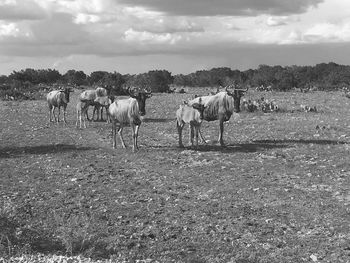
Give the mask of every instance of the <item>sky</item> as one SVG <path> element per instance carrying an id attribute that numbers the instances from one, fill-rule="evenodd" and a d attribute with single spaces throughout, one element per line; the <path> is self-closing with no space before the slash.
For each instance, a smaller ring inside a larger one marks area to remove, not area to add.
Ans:
<path id="1" fill-rule="evenodd" d="M 227 67 L 240 70 L 255 69 L 261 64 L 286 66 L 295 65 L 312 65 L 331 62 L 350 65 L 350 0 L 152 0 L 0 0 L 0 75 L 8 75 L 12 72 L 28 68 L 39 69 L 55 69 L 63 74 L 70 69 L 81 70 L 88 74 L 95 71 L 103 71 L 135 74 L 148 72 L 150 70 L 167 70 L 174 74 L 184 74 L 216 67 Z"/>

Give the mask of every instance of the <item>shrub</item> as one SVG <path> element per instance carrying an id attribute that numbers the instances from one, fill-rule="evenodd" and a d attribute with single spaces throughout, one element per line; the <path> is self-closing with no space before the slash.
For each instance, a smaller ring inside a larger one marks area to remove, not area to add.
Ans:
<path id="1" fill-rule="evenodd" d="M 42 99 L 44 96 L 44 92 L 42 88 L 38 86 L 26 86 L 11 85 L 5 84 L 0 86 L 0 99 L 7 100 L 35 100 Z"/>

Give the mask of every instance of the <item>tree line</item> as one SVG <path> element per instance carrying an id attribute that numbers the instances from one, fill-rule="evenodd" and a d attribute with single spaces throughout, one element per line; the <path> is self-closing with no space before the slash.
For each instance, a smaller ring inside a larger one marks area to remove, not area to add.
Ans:
<path id="1" fill-rule="evenodd" d="M 219 68 L 214 68 L 210 70 L 202 70 L 186 75 L 181 74 L 174 76 L 174 85 L 202 87 L 209 86 L 224 86 L 232 84 L 245 85 L 249 85 L 257 88 L 261 87 L 265 88 L 269 87 L 271 90 L 282 91 L 287 91 L 295 89 L 308 90 L 308 89 L 323 90 L 335 90 L 350 86 L 350 66 L 340 65 L 333 63 L 323 63 L 313 66 L 289 66 L 285 67 L 279 66 L 260 65 L 256 70 L 250 69 L 245 71 L 233 70 L 227 67 Z"/>
<path id="2" fill-rule="evenodd" d="M 233 84 L 241 86 L 249 85 L 256 88 L 267 88 L 278 91 L 288 91 L 294 89 L 306 90 L 310 89 L 321 90 L 335 90 L 350 86 L 350 66 L 344 65 L 340 65 L 332 62 L 318 64 L 314 66 L 277 66 L 261 65 L 256 69 L 251 69 L 243 71 L 233 69 L 226 67 L 213 68 L 209 70 L 200 70 L 186 75 L 182 74 L 172 75 L 172 73 L 166 70 L 153 70 L 146 73 L 132 75 L 130 74 L 122 74 L 117 72 L 95 71 L 88 75 L 82 71 L 74 70 L 69 70 L 63 74 L 54 69 L 40 69 L 38 70 L 29 68 L 18 71 L 14 71 L 8 76 L 4 75 L 0 76 L 0 92 L 9 91 L 13 92 L 20 91 L 40 90 L 48 86 L 59 85 L 70 85 L 78 87 L 85 86 L 102 86 L 106 87 L 116 94 L 122 94 L 124 86 L 150 87 L 153 92 L 171 92 L 173 86 L 190 87 L 206 87 L 225 86 Z"/>

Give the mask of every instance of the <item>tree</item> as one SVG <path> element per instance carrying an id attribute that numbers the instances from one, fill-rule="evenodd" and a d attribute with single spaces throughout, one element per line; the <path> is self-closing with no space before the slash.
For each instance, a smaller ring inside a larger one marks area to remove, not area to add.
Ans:
<path id="1" fill-rule="evenodd" d="M 103 78 L 99 81 L 99 85 L 101 85 L 106 88 L 111 90 L 115 95 L 119 95 L 124 94 L 124 92 L 122 88 L 124 84 L 126 81 L 125 77 L 121 74 L 117 72 L 112 72 L 114 73 L 109 73 L 105 74 Z"/>
<path id="2" fill-rule="evenodd" d="M 154 71 L 149 71 L 147 74 L 150 82 L 150 86 L 153 92 L 168 92 L 169 90 L 169 85 L 173 82 L 173 78 L 171 74 L 171 73 L 165 70 L 152 70 Z"/>
<path id="3" fill-rule="evenodd" d="M 266 87 L 269 86 L 273 86 L 277 83 L 276 82 L 275 74 L 280 71 L 283 71 L 283 68 L 281 66 L 277 66 L 273 67 L 266 65 L 259 65 L 258 69 L 256 70 L 254 76 L 253 74 L 252 84 L 255 86 L 262 86 Z"/>
<path id="4" fill-rule="evenodd" d="M 43 83 L 48 84 L 52 84 L 60 80 L 62 76 L 61 75 L 57 70 L 48 69 L 46 70 L 43 69 L 37 70 L 27 68 L 27 69 L 19 71 L 14 71 L 10 74 L 9 78 L 20 82 L 23 83 L 28 82 L 26 83 L 37 84 Z"/>
<path id="5" fill-rule="evenodd" d="M 195 86 L 192 83 L 191 79 L 188 75 L 178 74 L 173 77 L 173 84 L 177 86 Z"/>
<path id="6" fill-rule="evenodd" d="M 129 77 L 126 83 L 129 85 L 144 88 L 148 87 L 151 88 L 152 92 L 168 92 L 170 88 L 169 85 L 173 82 L 173 78 L 170 72 L 169 72 L 165 70 L 153 70 L 146 73 L 140 74 Z"/>
<path id="7" fill-rule="evenodd" d="M 294 86 L 294 76 L 292 70 L 288 69 L 290 68 L 286 68 L 277 72 L 276 71 L 275 78 L 274 89 L 281 91 L 286 91 L 291 90 Z"/>
<path id="8" fill-rule="evenodd" d="M 9 81 L 9 77 L 8 77 L 5 75 L 0 75 L 0 84 L 7 84 Z"/>
<path id="9" fill-rule="evenodd" d="M 86 74 L 82 71 L 68 70 L 63 76 L 64 81 L 68 84 L 71 85 L 81 85 L 86 84 L 87 80 L 87 78 Z"/>
<path id="10" fill-rule="evenodd" d="M 55 83 L 61 79 L 62 77 L 62 75 L 56 70 L 49 69 L 45 70 L 39 70 L 38 73 L 39 77 L 39 82 L 42 83 L 51 84 Z"/>
<path id="11" fill-rule="evenodd" d="M 88 79 L 88 83 L 91 85 L 97 85 L 97 83 L 99 83 L 105 76 L 105 75 L 109 74 L 108 72 L 104 71 L 95 71 L 90 74 L 90 76 L 86 79 Z"/>

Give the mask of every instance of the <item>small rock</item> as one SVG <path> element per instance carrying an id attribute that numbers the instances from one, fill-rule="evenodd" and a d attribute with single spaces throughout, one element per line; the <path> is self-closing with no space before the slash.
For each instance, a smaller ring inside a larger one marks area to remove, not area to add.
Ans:
<path id="1" fill-rule="evenodd" d="M 317 262 L 318 260 L 316 255 L 313 254 L 309 257 L 311 258 L 313 262 Z"/>

